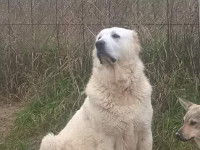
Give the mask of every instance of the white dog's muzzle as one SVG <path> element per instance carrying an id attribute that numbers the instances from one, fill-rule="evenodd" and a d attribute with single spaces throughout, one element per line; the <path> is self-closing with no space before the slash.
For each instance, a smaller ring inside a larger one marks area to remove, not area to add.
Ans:
<path id="1" fill-rule="evenodd" d="M 113 63 L 117 60 L 111 56 L 106 50 L 106 45 L 105 41 L 101 40 L 100 40 L 95 43 L 95 44 L 97 52 L 97 56 L 100 61 L 101 65 L 102 64 L 105 62 L 110 62 L 111 61 Z"/>

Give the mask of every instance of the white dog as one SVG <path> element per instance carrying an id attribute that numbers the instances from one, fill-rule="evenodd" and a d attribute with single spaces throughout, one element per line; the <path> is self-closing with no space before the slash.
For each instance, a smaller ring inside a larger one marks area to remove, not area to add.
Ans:
<path id="1" fill-rule="evenodd" d="M 151 102 L 151 93 L 152 89 L 144 73 L 144 66 L 139 56 L 140 50 L 139 40 L 135 31 L 121 28 L 114 27 L 102 30 L 97 36 L 93 56 L 93 68 L 92 75 L 86 89 L 87 98 L 81 108 L 75 114 L 62 131 L 57 135 L 49 134 L 43 138 L 40 150 L 152 150 L 152 135 L 151 128 L 152 114 L 153 112 Z"/>

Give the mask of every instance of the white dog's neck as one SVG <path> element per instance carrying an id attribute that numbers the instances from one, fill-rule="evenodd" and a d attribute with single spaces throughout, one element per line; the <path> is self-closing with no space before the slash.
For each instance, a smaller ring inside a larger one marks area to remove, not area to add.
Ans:
<path id="1" fill-rule="evenodd" d="M 128 88 L 132 89 L 131 88 L 136 85 L 137 81 L 145 74 L 143 72 L 144 68 L 143 64 L 139 58 L 136 59 L 138 60 L 131 60 L 124 62 L 117 62 L 111 66 L 103 66 L 94 67 L 93 69 L 93 73 L 91 78 L 95 78 L 102 86 L 106 86 L 107 87 L 110 85 L 114 85 L 118 87 L 123 90 L 127 90 Z"/>

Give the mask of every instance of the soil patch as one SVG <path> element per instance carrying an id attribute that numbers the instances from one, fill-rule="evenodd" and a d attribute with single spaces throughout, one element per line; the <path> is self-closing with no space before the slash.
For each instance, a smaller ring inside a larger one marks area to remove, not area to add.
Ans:
<path id="1" fill-rule="evenodd" d="M 17 111 L 22 107 L 22 103 L 18 101 L 13 101 L 9 100 L 9 101 L 3 98 L 0 98 L 0 143 L 4 142 L 6 136 L 12 128 L 13 126 L 13 122 L 16 116 Z"/>

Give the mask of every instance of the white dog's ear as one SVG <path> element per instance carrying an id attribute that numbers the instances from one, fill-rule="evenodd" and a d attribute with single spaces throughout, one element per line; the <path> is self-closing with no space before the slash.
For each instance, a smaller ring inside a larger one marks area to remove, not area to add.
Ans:
<path id="1" fill-rule="evenodd" d="M 189 108 L 189 107 L 193 105 L 194 103 L 181 99 L 183 98 L 178 98 L 179 101 L 182 107 L 187 111 Z"/>
<path id="2" fill-rule="evenodd" d="M 138 54 L 139 53 L 141 52 L 141 48 L 139 38 L 137 32 L 136 32 L 133 30 L 132 29 L 133 40 L 135 48 L 135 50 Z"/>
<path id="3" fill-rule="evenodd" d="M 136 31 L 135 30 L 131 30 L 133 35 L 133 36 L 138 38 L 138 35 Z"/>

